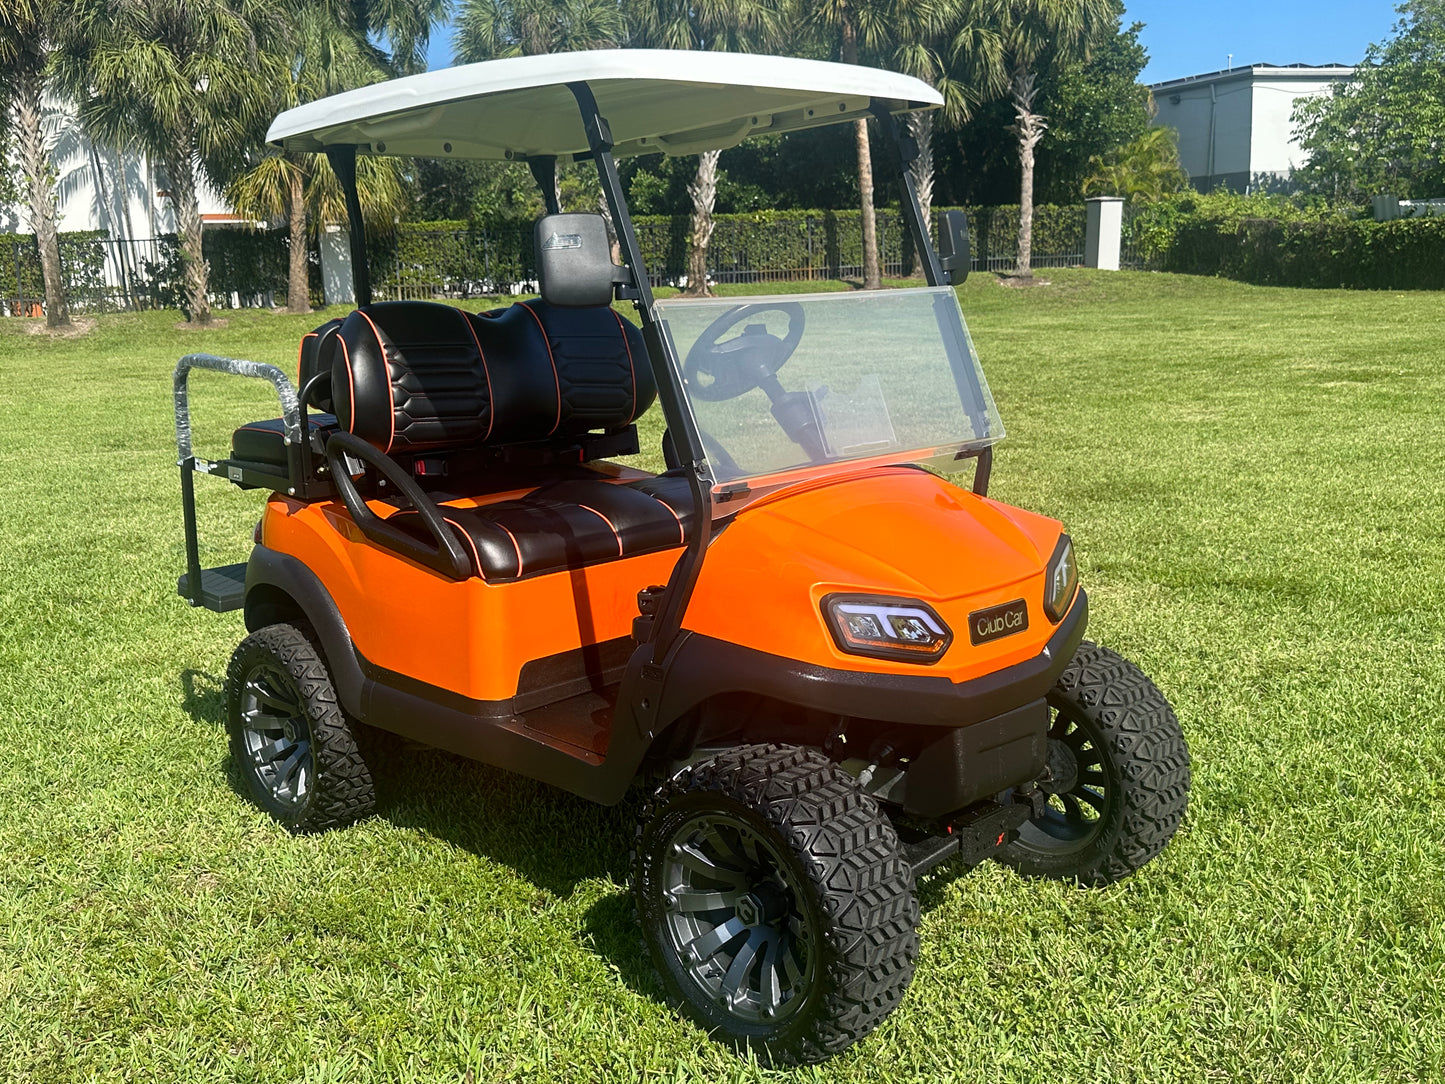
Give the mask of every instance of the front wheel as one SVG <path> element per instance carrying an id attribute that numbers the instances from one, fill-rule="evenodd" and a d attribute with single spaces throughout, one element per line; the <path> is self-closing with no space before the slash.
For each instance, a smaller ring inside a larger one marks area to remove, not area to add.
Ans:
<path id="1" fill-rule="evenodd" d="M 668 994 L 716 1036 L 783 1066 L 821 1061 L 864 1037 L 896 1006 L 910 982 L 917 953 L 918 910 L 911 872 L 892 826 L 854 780 L 818 753 L 793 746 L 742 746 L 683 770 L 658 789 L 640 821 L 633 859 L 633 892 L 645 942 Z"/>
<path id="2" fill-rule="evenodd" d="M 1088 886 L 1102 886 L 1124 878 L 1156 856 L 1172 838 L 1186 811 L 1190 782 L 1190 757 L 1182 731 L 1170 704 L 1153 682 L 1130 662 L 1106 648 L 1085 641 L 1046 698 L 1051 712 L 1047 770 L 1039 785 L 1047 797 L 1043 813 L 1022 825 L 1018 838 L 1000 853 L 999 860 L 1027 875 L 1074 881 Z"/>

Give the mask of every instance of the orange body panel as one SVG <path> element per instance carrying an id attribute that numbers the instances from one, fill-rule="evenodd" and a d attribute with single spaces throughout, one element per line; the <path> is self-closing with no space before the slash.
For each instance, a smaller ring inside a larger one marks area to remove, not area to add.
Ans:
<path id="1" fill-rule="evenodd" d="M 1036 656 L 1057 627 L 1043 613 L 1045 567 L 1062 531 L 1059 522 L 982 498 L 926 472 L 909 468 L 886 468 L 805 488 L 794 488 L 750 506 L 712 542 L 684 622 L 687 629 L 784 657 L 838 669 L 884 673 L 941 675 L 960 683 Z M 954 632 L 954 640 L 940 661 L 928 667 L 843 653 L 836 645 L 821 613 L 821 599 L 832 592 L 905 596 L 929 602 Z M 974 646 L 967 626 L 970 612 L 1022 598 L 1028 603 L 1027 630 Z"/>
<path id="2" fill-rule="evenodd" d="M 713 539 L 683 624 L 690 630 L 783 657 L 839 669 L 913 675 L 932 674 L 964 682 L 1037 655 L 1056 628 L 1042 611 L 1045 565 L 1062 531 L 1059 522 L 984 499 L 921 470 L 891 467 L 791 488 L 750 505 Z M 501 584 L 452 580 L 368 541 L 338 501 L 307 504 L 274 494 L 263 519 L 263 544 L 301 559 L 330 592 L 359 652 L 374 665 L 473 699 L 498 701 L 515 695 L 522 666 L 534 659 L 629 635 L 640 589 L 667 581 L 682 548 Z M 953 642 L 938 663 L 927 666 L 846 654 L 837 648 L 821 613 L 821 599 L 832 592 L 892 595 L 929 602 L 954 632 Z M 970 612 L 1024 598 L 1030 622 L 1026 631 L 974 646 L 967 631 Z M 470 505 L 517 496 L 512 492 L 453 503 Z M 392 514 L 391 505 L 371 502 L 378 515 Z M 627 479 L 635 474 L 614 468 L 605 473 Z"/>
<path id="3" fill-rule="evenodd" d="M 320 580 L 334 600 L 358 650 L 372 664 L 477 700 L 501 700 L 515 695 L 522 666 L 532 660 L 630 634 L 640 588 L 666 582 L 682 548 L 504 584 L 489 584 L 477 578 L 456 582 L 367 540 L 339 502 L 304 503 L 273 495 L 263 521 L 263 545 L 299 558 Z M 375 501 L 372 509 L 383 516 L 392 509 Z"/>

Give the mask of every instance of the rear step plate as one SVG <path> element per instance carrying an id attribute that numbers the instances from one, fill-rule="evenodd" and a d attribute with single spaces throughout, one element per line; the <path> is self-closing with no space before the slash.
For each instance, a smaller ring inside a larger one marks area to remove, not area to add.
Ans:
<path id="1" fill-rule="evenodd" d="M 199 598 L 192 598 L 188 574 L 181 575 L 178 581 L 178 593 L 192 603 L 216 612 L 226 612 L 243 607 L 247 564 L 242 562 L 235 564 L 202 570 Z"/>

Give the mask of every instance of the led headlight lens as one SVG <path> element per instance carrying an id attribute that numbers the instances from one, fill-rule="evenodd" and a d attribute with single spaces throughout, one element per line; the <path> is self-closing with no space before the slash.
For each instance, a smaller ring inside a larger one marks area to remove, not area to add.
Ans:
<path id="1" fill-rule="evenodd" d="M 1071 541 L 1068 535 L 1062 535 L 1051 558 L 1047 569 L 1044 602 L 1045 612 L 1052 622 L 1058 623 L 1066 613 L 1075 595 L 1078 579 Z"/>
<path id="2" fill-rule="evenodd" d="M 942 657 L 952 639 L 952 632 L 933 609 L 921 601 L 880 596 L 835 595 L 828 595 L 822 602 L 823 611 L 838 647 L 846 653 L 929 664 Z"/>

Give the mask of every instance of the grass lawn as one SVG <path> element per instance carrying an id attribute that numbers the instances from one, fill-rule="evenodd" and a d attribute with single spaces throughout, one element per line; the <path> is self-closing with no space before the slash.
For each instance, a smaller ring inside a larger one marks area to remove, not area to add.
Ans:
<path id="1" fill-rule="evenodd" d="M 220 677 L 242 632 L 240 617 L 188 609 L 174 594 L 183 562 L 169 378 L 177 355 L 198 349 L 292 366 L 298 337 L 320 320 L 242 311 L 207 334 L 177 330 L 174 312 L 107 317 L 85 336 L 58 340 L 0 319 L 0 488 L 8 502 L 0 544 L 0 1081 L 599 1080 L 1408 1081 L 1445 1079 L 1445 727 L 1440 706 L 1445 683 L 1445 294 L 1303 292 L 1165 275 L 1049 271 L 1050 287 L 1016 291 L 975 275 L 961 293 L 1010 438 L 998 449 L 993 495 L 1067 522 L 1093 604 L 1092 635 L 1137 660 L 1174 701 L 1193 749 L 1195 793 L 1174 845 L 1130 881 L 1101 892 L 1024 881 L 999 866 L 925 879 L 921 961 L 909 997 L 869 1040 L 822 1068 L 775 1074 L 737 1060 L 662 1004 L 639 952 L 623 881 L 635 802 L 610 810 L 445 754 L 413 750 L 383 769 L 380 815 L 348 831 L 293 839 L 238 796 L 225 745 Z M 272 414 L 265 385 L 197 374 L 198 451 L 219 453 L 231 425 Z M 205 563 L 243 559 L 261 497 L 198 478 Z"/>

